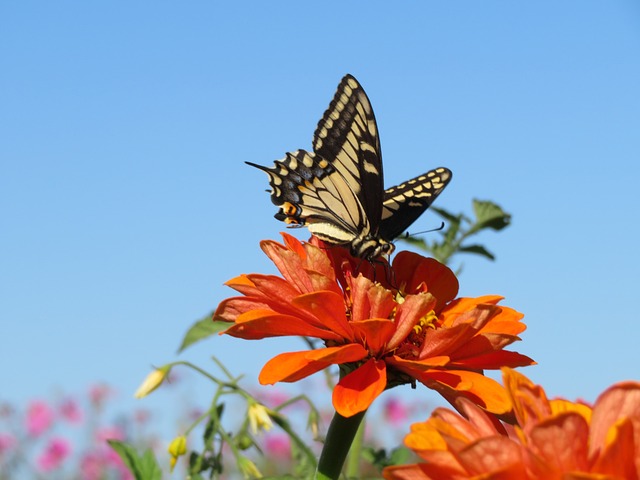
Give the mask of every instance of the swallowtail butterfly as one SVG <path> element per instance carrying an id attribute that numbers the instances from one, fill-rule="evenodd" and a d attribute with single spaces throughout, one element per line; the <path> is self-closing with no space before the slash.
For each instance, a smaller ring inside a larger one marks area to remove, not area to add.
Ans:
<path id="1" fill-rule="evenodd" d="M 291 225 L 306 225 L 311 233 L 326 243 L 348 246 L 352 255 L 370 261 L 392 252 L 394 247 L 391 242 L 410 226 L 431 204 L 453 177 L 448 168 L 437 168 L 395 187 L 384 190 L 381 151 L 376 122 L 370 102 L 362 87 L 352 75 L 346 75 L 342 80 L 333 99 L 316 128 L 313 141 L 313 153 L 302 150 L 288 153 L 271 168 L 249 162 L 245 162 L 266 172 L 269 176 L 272 203 L 281 208 L 274 217 Z"/>

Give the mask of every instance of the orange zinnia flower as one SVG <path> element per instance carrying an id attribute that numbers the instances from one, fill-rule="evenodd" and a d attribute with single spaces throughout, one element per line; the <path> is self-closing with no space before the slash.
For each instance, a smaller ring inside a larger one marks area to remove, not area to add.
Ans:
<path id="1" fill-rule="evenodd" d="M 606 390 L 596 401 L 593 407 L 564 400 L 548 400 L 543 389 L 515 371 L 505 368 L 503 372 L 504 383 L 512 401 L 517 422 L 516 426 L 501 424 L 496 418 L 465 399 L 460 401 L 465 417 L 446 409 L 436 409 L 428 421 L 413 425 L 404 443 L 427 462 L 419 464 L 389 467 L 382 472 L 386 480 L 432 480 L 493 479 L 552 480 L 569 479 L 627 480 L 640 478 L 640 382 L 619 383 Z"/>
<path id="2" fill-rule="evenodd" d="M 454 300 L 458 289 L 457 279 L 450 269 L 436 261 L 410 252 L 398 252 L 391 266 L 386 263 L 372 264 L 349 256 L 344 248 L 326 247 L 317 240 L 304 244 L 284 233 L 284 245 L 273 241 L 261 241 L 261 248 L 274 263 L 283 277 L 255 274 L 241 275 L 226 283 L 244 296 L 225 299 L 217 308 L 214 318 L 235 323 L 223 333 L 247 339 L 289 335 L 312 337 L 323 340 L 325 348 L 280 354 L 266 363 L 259 376 L 261 384 L 297 381 L 334 364 L 340 365 L 342 377 L 332 393 L 335 410 L 346 418 L 364 411 L 385 388 L 417 380 L 438 391 L 454 404 L 461 395 L 494 413 L 506 413 L 511 407 L 502 386 L 481 374 L 483 369 L 528 365 L 534 363 L 528 357 L 504 350 L 526 327 L 520 322 L 522 315 L 510 308 L 497 306 L 500 297 L 494 296 Z"/>

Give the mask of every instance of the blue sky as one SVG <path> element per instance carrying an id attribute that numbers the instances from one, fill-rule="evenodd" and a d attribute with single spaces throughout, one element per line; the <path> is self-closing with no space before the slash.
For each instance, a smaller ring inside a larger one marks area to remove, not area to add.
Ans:
<path id="1" fill-rule="evenodd" d="M 513 225 L 501 234 L 487 234 L 480 239 L 497 255 L 497 263 L 464 258 L 461 295 L 502 294 L 506 304 L 525 313 L 528 327 L 516 349 L 540 362 L 525 371 L 552 394 L 591 399 L 612 382 L 640 377 L 640 323 L 637 317 L 640 150 L 640 4 L 634 1 L 492 2 L 482 2 L 139 2 L 4 2 L 0 7 L 0 326 L 0 398 L 17 402 L 61 388 L 75 392 L 100 379 L 118 387 L 126 399 L 153 365 L 172 361 L 185 329 L 232 293 L 221 284 L 241 272 L 274 272 L 257 245 L 262 238 L 277 238 L 284 225 L 274 219 L 265 175 L 245 165 L 244 161 L 268 164 L 292 150 L 310 147 L 312 133 L 344 73 L 355 74 L 369 95 L 379 123 L 387 187 L 442 164 L 454 171 L 454 179 L 436 203 L 453 211 L 470 210 L 471 198 L 492 199 L 513 214 Z M 303 346 L 291 339 L 250 343 L 223 337 L 200 344 L 179 357 L 207 366 L 212 354 L 252 382 L 268 357 Z M 420 231 L 432 228 L 438 219 L 427 213 L 413 226 Z"/>

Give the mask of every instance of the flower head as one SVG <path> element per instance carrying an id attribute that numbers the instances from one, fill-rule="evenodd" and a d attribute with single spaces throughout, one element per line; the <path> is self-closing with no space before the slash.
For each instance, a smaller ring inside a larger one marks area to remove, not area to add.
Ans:
<path id="1" fill-rule="evenodd" d="M 270 414 L 270 410 L 262 404 L 255 402 L 251 402 L 248 408 L 247 414 L 253 434 L 256 435 L 260 430 L 269 431 L 273 425 Z"/>
<path id="2" fill-rule="evenodd" d="M 54 418 L 54 410 L 44 401 L 37 400 L 30 403 L 27 409 L 26 422 L 26 429 L 30 436 L 36 437 L 45 432 L 52 425 Z"/>
<path id="3" fill-rule="evenodd" d="M 36 461 L 38 468 L 41 472 L 50 472 L 58 468 L 71 453 L 71 448 L 70 444 L 66 439 L 59 437 L 55 437 L 50 440 L 47 445 L 44 452 L 39 456 Z"/>
<path id="4" fill-rule="evenodd" d="M 464 417 L 447 409 L 437 409 L 426 422 L 414 424 L 404 443 L 427 462 L 420 464 L 390 467 L 383 472 L 386 480 L 423 479 L 458 480 L 476 478 L 496 479 L 515 478 L 524 480 L 587 479 L 625 479 L 640 478 L 640 382 L 625 382 L 612 386 L 599 396 L 593 407 L 580 403 L 560 399 L 548 400 L 543 389 L 515 371 L 504 368 L 503 373 L 505 386 L 512 401 L 517 424 L 513 426 L 504 424 L 466 399 L 461 400 Z"/>
<path id="5" fill-rule="evenodd" d="M 261 371 L 259 379 L 262 384 L 297 381 L 332 365 L 341 365 L 341 378 L 333 392 L 333 404 L 339 414 L 348 417 L 366 410 L 377 396 L 388 387 L 418 381 L 438 391 L 454 404 L 461 395 L 491 411 L 502 414 L 511 408 L 503 389 L 494 381 L 483 376 L 481 370 L 533 364 L 528 357 L 504 350 L 526 327 L 520 322 L 522 315 L 509 308 L 498 306 L 499 296 L 454 300 L 458 289 L 457 279 L 450 269 L 434 260 L 409 252 L 400 252 L 391 263 L 370 263 L 351 257 L 345 249 L 337 247 L 328 248 L 315 239 L 305 244 L 284 233 L 284 245 L 273 241 L 262 241 L 261 248 L 274 263 L 282 276 L 255 274 L 240 275 L 226 284 L 243 295 L 224 300 L 217 308 L 214 318 L 235 323 L 223 333 L 247 339 L 292 335 L 317 338 L 324 342 L 325 348 L 283 353 L 270 360 Z"/>

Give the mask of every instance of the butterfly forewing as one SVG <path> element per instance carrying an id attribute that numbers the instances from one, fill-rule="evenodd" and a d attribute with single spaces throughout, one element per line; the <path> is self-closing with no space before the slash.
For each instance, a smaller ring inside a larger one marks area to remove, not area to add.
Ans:
<path id="1" fill-rule="evenodd" d="M 391 241 L 401 234 L 429 207 L 450 181 L 452 177 L 452 173 L 448 168 L 440 167 L 394 187 L 387 189 L 384 193 L 383 211 L 379 231 L 380 238 Z"/>
<path id="2" fill-rule="evenodd" d="M 315 153 L 330 162 L 343 177 L 345 181 L 353 190 L 366 213 L 367 225 L 359 225 L 358 231 L 367 228 L 367 232 L 376 232 L 382 211 L 383 176 L 380 145 L 375 117 L 369 100 L 365 92 L 353 76 L 347 74 L 342 80 L 329 107 L 325 112 L 315 131 L 313 145 Z"/>

